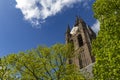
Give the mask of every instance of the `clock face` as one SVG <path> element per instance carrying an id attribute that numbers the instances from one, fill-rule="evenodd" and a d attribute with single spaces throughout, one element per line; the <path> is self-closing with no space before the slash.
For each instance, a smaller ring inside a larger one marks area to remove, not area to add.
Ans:
<path id="1" fill-rule="evenodd" d="M 71 34 L 73 35 L 77 33 L 78 29 L 78 27 L 73 27 L 70 33 Z"/>

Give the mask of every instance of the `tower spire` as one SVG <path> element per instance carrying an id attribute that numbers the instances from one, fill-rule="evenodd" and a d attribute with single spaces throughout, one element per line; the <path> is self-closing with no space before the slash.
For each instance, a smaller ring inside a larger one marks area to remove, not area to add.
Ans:
<path id="1" fill-rule="evenodd" d="M 70 33 L 70 28 L 69 23 L 67 27 L 66 33 Z"/>
<path id="2" fill-rule="evenodd" d="M 76 16 L 75 26 L 77 26 L 79 23 L 79 16 Z"/>
<path id="3" fill-rule="evenodd" d="M 70 28 L 69 24 L 68 24 L 66 32 L 66 43 L 69 43 L 70 41 L 70 36 L 71 38 L 70 30 L 71 32 Z"/>

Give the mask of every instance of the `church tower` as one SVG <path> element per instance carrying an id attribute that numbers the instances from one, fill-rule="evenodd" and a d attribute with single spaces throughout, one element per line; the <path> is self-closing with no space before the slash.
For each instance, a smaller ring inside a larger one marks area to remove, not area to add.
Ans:
<path id="1" fill-rule="evenodd" d="M 89 65 L 89 64 L 94 62 L 95 60 L 93 56 L 91 54 L 91 45 L 92 39 L 95 39 L 96 38 L 96 34 L 93 32 L 91 28 L 86 25 L 86 24 L 81 18 L 77 17 L 75 23 L 75 24 L 72 29 L 71 31 L 70 28 L 69 24 L 66 32 L 66 44 L 68 43 L 72 43 L 74 46 L 74 57 L 73 57 L 70 59 L 68 61 L 69 64 L 74 64 L 80 68 L 83 68 Z"/>

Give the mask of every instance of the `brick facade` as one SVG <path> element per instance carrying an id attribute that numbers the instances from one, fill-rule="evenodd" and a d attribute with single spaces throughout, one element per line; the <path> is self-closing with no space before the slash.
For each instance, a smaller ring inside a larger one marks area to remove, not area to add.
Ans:
<path id="1" fill-rule="evenodd" d="M 77 17 L 75 23 L 75 24 L 71 30 L 68 24 L 68 27 L 66 33 L 66 44 L 68 43 L 72 43 L 74 46 L 74 55 L 76 55 L 72 58 L 67 61 L 71 64 L 74 64 L 80 68 L 83 68 L 87 66 L 95 61 L 94 57 L 91 55 L 91 44 L 92 40 L 96 38 L 96 35 L 89 26 L 86 25 L 86 24 L 81 18 Z"/>

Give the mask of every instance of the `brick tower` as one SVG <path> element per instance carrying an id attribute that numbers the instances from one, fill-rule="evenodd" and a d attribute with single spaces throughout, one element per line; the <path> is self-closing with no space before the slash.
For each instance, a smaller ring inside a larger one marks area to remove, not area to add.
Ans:
<path id="1" fill-rule="evenodd" d="M 96 38 L 96 34 L 93 32 L 91 28 L 86 25 L 86 24 L 81 18 L 77 17 L 75 23 L 75 24 L 72 29 L 71 31 L 70 28 L 69 24 L 66 32 L 66 44 L 69 43 L 73 43 L 74 47 L 74 57 L 73 57 L 68 60 L 69 64 L 74 64 L 80 68 L 81 68 L 85 67 L 91 63 L 93 63 L 95 60 L 93 56 L 91 54 L 91 43 L 92 39 L 95 39 Z"/>

